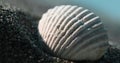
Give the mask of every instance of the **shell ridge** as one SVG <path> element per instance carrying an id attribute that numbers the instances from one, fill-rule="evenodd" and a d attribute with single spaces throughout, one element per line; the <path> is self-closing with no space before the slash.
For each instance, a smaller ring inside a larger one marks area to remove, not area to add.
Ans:
<path id="1" fill-rule="evenodd" d="M 74 37 L 75 38 L 80 33 L 80 31 L 84 31 L 84 29 L 88 28 L 89 26 L 93 25 L 93 24 L 98 23 L 99 21 L 95 21 L 95 19 L 94 20 L 92 19 L 89 21 L 86 22 L 84 25 L 82 25 L 79 27 L 71 34 L 70 37 Z M 60 52 L 61 49 L 63 50 L 64 48 L 61 48 L 64 47 L 64 45 L 61 46 L 60 50 L 59 50 L 59 53 L 62 53 L 62 51 Z M 69 37 L 67 39 L 71 39 Z M 93 20 L 93 21 L 92 20 Z M 72 38 L 73 39 L 73 38 Z M 65 43 L 66 43 L 66 42 Z"/>
<path id="2" fill-rule="evenodd" d="M 70 49 L 75 46 L 78 41 L 81 41 L 81 39 L 89 34 L 93 33 L 94 31 L 97 31 L 97 30 L 101 29 L 101 24 L 98 25 L 99 27 L 93 29 L 91 29 L 91 31 L 87 30 L 85 31 L 85 34 L 82 34 L 75 38 L 76 40 L 75 44 L 74 41 L 72 41 L 69 45 L 68 44 L 66 48 L 69 48 L 69 50 L 65 52 L 63 52 L 63 55 L 66 55 L 66 54 L 71 51 Z M 79 43 L 80 44 L 81 42 Z M 74 40 L 74 39 L 73 40 Z"/>
<path id="3" fill-rule="evenodd" d="M 45 17 L 46 22 L 42 21 L 45 23 L 43 24 L 45 28 L 41 30 L 45 31 L 46 28 L 49 22 L 49 19 L 53 16 L 48 16 L 51 15 L 54 10 L 50 9 L 47 13 L 46 17 L 45 15 L 46 19 Z M 44 17 L 43 15 L 42 17 Z M 45 32 L 44 31 L 44 33 L 45 33 Z"/>
<path id="4" fill-rule="evenodd" d="M 45 31 L 47 26 L 49 22 L 49 20 L 52 16 L 48 16 L 49 15 L 50 15 L 52 14 L 54 10 L 52 9 L 50 9 L 47 13 L 48 15 L 45 15 L 47 16 L 49 17 L 46 17 L 45 21 L 46 19 L 46 22 L 42 21 L 44 22 L 43 26 L 44 26 L 42 30 L 43 31 L 44 31 L 43 35 L 44 35 L 44 38 L 45 36 L 44 33 L 45 35 Z M 42 17 L 43 17 L 43 16 L 42 15 Z M 44 27 L 45 27 L 45 28 L 44 29 Z"/>
<path id="5" fill-rule="evenodd" d="M 84 21 L 88 21 L 93 18 L 95 17 L 94 13 L 90 13 L 88 14 L 81 19 Z"/>
<path id="6" fill-rule="evenodd" d="M 65 36 L 63 36 L 63 38 L 58 42 L 61 43 L 65 41 L 66 37 L 68 37 L 69 34 L 70 34 L 70 32 L 72 33 L 74 31 L 71 29 L 71 31 L 69 32 L 68 34 L 66 34 L 68 31 L 66 30 L 67 28 L 66 27 L 62 30 L 65 31 L 66 33 L 64 33 Z M 60 44 L 55 47 L 59 47 L 60 45 Z M 55 49 L 55 50 L 59 50 L 59 49 Z M 76 29 L 76 28 L 73 28 L 73 29 Z M 61 42 L 61 41 L 63 41 Z M 74 20 L 73 20 L 74 21 Z M 76 21 L 77 21 L 77 20 Z M 70 21 L 71 22 L 71 21 Z M 73 23 L 74 24 L 74 23 Z M 78 26 L 77 26 L 78 27 Z M 66 29 L 65 28 L 66 28 Z"/>
<path id="7" fill-rule="evenodd" d="M 60 26 L 58 24 L 60 23 L 59 19 L 64 11 L 61 11 L 59 15 L 58 16 L 55 21 L 57 21 L 58 19 L 57 26 Z M 52 40 L 54 38 L 53 36 Z M 51 48 L 51 43 L 50 46 Z"/>
<path id="8" fill-rule="evenodd" d="M 69 45 L 68 40 L 67 39 L 69 38 L 69 35 L 73 33 L 75 29 L 77 29 L 79 27 L 79 25 L 77 27 L 76 24 L 74 24 L 70 28 L 65 35 L 66 37 L 68 37 L 68 38 L 65 38 L 63 40 L 59 40 L 63 42 L 65 41 L 65 43 L 63 43 L 63 45 L 62 46 L 66 46 L 68 42 Z M 65 45 L 64 44 L 65 44 Z M 64 47 L 63 48 L 64 48 Z"/>
<path id="9" fill-rule="evenodd" d="M 54 40 L 53 42 L 57 43 L 56 42 L 56 41 L 57 40 L 58 41 L 60 39 L 57 39 L 56 40 Z M 64 18 L 62 18 L 58 21 L 62 21 L 60 20 L 64 21 L 62 19 Z M 74 9 L 78 8 L 76 7 L 72 8 Z M 71 13 L 73 11 L 68 12 Z M 63 22 L 59 23 L 61 24 Z M 53 50 L 55 49 L 53 48 L 52 48 Z M 59 34 L 60 36 L 60 33 Z M 55 47 L 56 47 L 56 46 L 55 45 Z"/>
<path id="10" fill-rule="evenodd" d="M 83 9 L 83 11 L 82 11 L 76 16 L 78 19 L 82 19 L 87 13 L 89 13 L 91 12 L 87 9 Z"/>
<path id="11" fill-rule="evenodd" d="M 52 23 L 51 26 L 50 26 L 48 31 L 45 32 L 50 34 L 47 36 L 47 40 L 49 43 L 48 43 L 50 47 L 50 43 L 51 36 L 53 36 L 53 34 L 52 34 L 53 32 L 50 32 L 54 29 L 52 28 L 55 27 L 56 23 L 55 19 L 59 11 L 61 11 L 62 8 L 59 8 L 56 12 L 55 14 L 54 12 L 54 16 L 52 20 L 51 18 L 51 23 Z M 69 8 L 68 6 L 67 8 Z M 53 21 L 54 22 L 52 22 L 52 21 Z"/>
<path id="12" fill-rule="evenodd" d="M 68 33 L 67 35 L 69 35 Z M 70 20 L 70 22 L 71 22 L 71 21 Z"/>
<path id="13" fill-rule="evenodd" d="M 75 14 L 75 12 L 77 12 L 80 11 L 82 8 L 76 9 L 76 11 L 72 13 L 71 13 L 71 15 L 74 15 Z M 73 23 L 77 21 L 77 19 L 76 18 L 71 19 L 69 22 L 73 22 Z M 66 27 L 65 24 L 61 25 L 61 28 L 60 29 Z M 66 32 L 66 30 L 64 29 L 62 31 L 65 31 Z M 58 49 L 56 49 L 57 47 L 55 48 L 55 50 L 58 50 Z M 67 21 L 63 21 L 67 23 Z M 63 41 L 65 40 L 63 39 Z M 61 42 L 59 42 L 60 44 Z M 56 45 L 59 46 L 59 45 Z M 72 24 L 72 23 L 71 23 Z M 61 41 L 61 40 L 60 40 Z"/>
<path id="14" fill-rule="evenodd" d="M 54 29 L 50 31 L 53 31 L 50 33 L 54 33 L 57 26 L 56 22 L 57 24 L 58 23 L 56 19 L 55 20 L 56 23 L 55 24 L 52 28 L 51 26 L 52 29 L 54 27 Z M 67 11 L 68 8 L 69 10 L 70 6 L 67 6 L 69 7 L 65 10 L 64 11 L 64 12 Z M 62 14 L 61 12 L 58 16 L 62 15 Z M 53 38 L 49 38 L 48 41 L 52 39 Z M 52 44 L 51 42 L 50 47 Z M 61 8 L 60 11 L 62 10 Z M 58 10 L 58 12 L 59 12 L 59 11 Z M 57 19 L 57 16 L 56 17 Z M 49 32 L 48 31 L 48 33 L 49 33 Z M 55 34 L 56 34 L 56 33 L 55 32 Z"/>
<path id="15" fill-rule="evenodd" d="M 43 32 L 45 39 L 43 40 L 45 40 L 47 44 L 46 37 L 46 29 L 47 31 L 49 24 L 50 26 L 50 19 L 51 19 L 53 15 L 49 17 L 46 17 L 49 19 L 45 20 L 48 22 L 44 22 L 44 24 L 45 28 L 43 29 L 44 33 Z M 53 14 L 54 12 L 57 8 L 56 6 L 55 9 L 52 9 L 49 15 Z"/>
<path id="16" fill-rule="evenodd" d="M 72 18 L 73 17 L 74 18 L 75 17 L 77 13 L 79 13 L 82 8 L 80 7 L 78 7 L 78 8 L 74 10 L 75 11 L 70 14 Z M 60 30 L 62 30 L 67 23 L 69 21 L 63 21 L 63 22 L 60 27 Z"/>
<path id="17" fill-rule="evenodd" d="M 96 26 L 93 25 L 91 28 L 90 26 L 87 30 L 83 31 L 85 32 L 85 34 L 81 33 L 81 35 L 77 35 L 81 38 L 93 32 L 99 30 L 97 29 L 102 29 L 102 23 L 101 22 L 97 24 L 94 25 Z M 71 44 L 73 43 L 72 41 Z M 67 46 L 68 47 L 71 45 Z M 93 26 L 94 26 L 94 29 L 93 27 Z M 90 32 L 90 30 L 91 30 L 91 31 Z"/>
<path id="18" fill-rule="evenodd" d="M 89 43 L 89 41 L 94 39 L 97 38 L 98 38 L 104 35 L 106 33 L 100 33 L 102 34 L 98 34 L 93 37 L 90 37 L 89 39 L 82 42 L 81 46 L 76 47 L 71 54 L 67 54 L 70 55 L 74 53 L 78 53 L 77 52 L 80 48 L 82 51 L 82 46 L 85 46 L 88 41 Z"/>
<path id="19" fill-rule="evenodd" d="M 55 18 L 55 14 L 56 12 L 54 11 L 61 9 L 57 7 L 54 9 L 53 10 L 50 15 L 51 15 L 51 18 L 48 19 L 46 23 L 47 23 L 46 26 L 45 30 L 44 31 L 44 35 L 46 36 L 45 39 L 47 40 L 45 40 L 47 43 L 48 45 L 48 41 L 47 41 L 49 34 L 47 33 L 49 29 L 48 27 L 51 27 L 51 22 L 52 24 L 51 20 L 55 21 L 53 19 Z M 54 12 L 55 12 L 55 13 L 54 14 Z"/>
<path id="20" fill-rule="evenodd" d="M 61 19 L 58 20 L 59 23 L 59 25 L 61 22 L 60 22 Z M 58 23 L 56 25 L 58 25 Z M 55 31 L 57 30 L 55 29 Z M 73 8 L 74 9 L 74 7 Z M 66 10 L 67 10 L 67 9 Z M 62 16 L 62 15 L 61 15 Z M 59 27 L 60 27 L 60 26 Z M 58 33 L 59 33 L 59 32 Z M 54 38 L 53 38 L 54 39 Z M 54 42 L 54 41 L 53 42 Z M 54 44 L 54 43 L 53 43 Z M 53 48 L 53 47 L 52 48 Z"/>
<path id="21" fill-rule="evenodd" d="M 81 51 L 76 52 L 79 54 L 77 55 L 75 53 L 74 57 L 76 57 L 80 54 L 85 53 L 85 51 L 88 51 L 88 49 L 90 53 L 91 49 L 99 49 L 96 47 L 103 47 L 109 45 L 104 43 L 106 42 L 103 42 L 108 40 L 106 40 L 102 41 L 104 40 L 100 41 L 97 43 L 93 44 L 90 46 L 85 47 L 84 50 L 82 48 Z M 104 38 L 104 35 L 103 36 Z"/>
<path id="22" fill-rule="evenodd" d="M 77 12 L 79 9 L 79 11 L 83 9 L 82 8 L 81 6 L 78 10 L 77 8 Z M 75 14 L 76 10 L 73 14 L 72 12 L 72 15 Z M 54 49 L 57 50 L 59 49 Z M 67 35 L 69 35 L 68 33 Z M 70 16 L 71 16 L 71 15 L 70 14 Z M 76 16 L 75 15 L 75 17 L 76 17 Z M 71 21 L 70 20 L 70 22 L 71 22 Z M 60 43 L 60 42 L 59 41 L 59 43 Z"/>
<path id="23" fill-rule="evenodd" d="M 43 29 L 44 20 L 46 20 L 46 19 L 42 17 L 44 17 L 47 15 L 45 14 L 41 17 L 43 18 L 39 21 L 39 29 L 40 27 L 39 31 L 42 31 L 41 34 L 42 37 L 44 35 L 43 32 L 44 34 Z M 41 28 L 40 26 L 41 24 Z"/>
<path id="24" fill-rule="evenodd" d="M 48 31 L 51 23 L 52 24 L 52 19 L 49 19 L 48 21 L 51 22 L 47 24 L 46 31 L 45 31 L 45 34 L 47 37 L 46 37 L 46 41 L 48 39 Z M 63 10 L 65 8 L 65 6 L 62 7 Z M 54 15 L 50 14 L 50 17 L 52 15 L 52 18 Z M 55 10 L 55 7 L 54 10 Z M 60 10 L 60 7 L 59 10 Z M 56 12 L 54 11 L 54 12 Z M 58 10 L 57 10 L 58 11 Z M 55 13 L 54 13 L 55 14 Z"/>
<path id="25" fill-rule="evenodd" d="M 82 12 L 81 15 L 83 14 Z M 67 35 L 69 35 L 68 33 Z M 84 10 L 84 12 L 85 12 L 85 11 Z M 71 22 L 71 21 L 70 20 L 70 22 Z M 57 48 L 57 50 L 58 50 L 58 49 Z"/>

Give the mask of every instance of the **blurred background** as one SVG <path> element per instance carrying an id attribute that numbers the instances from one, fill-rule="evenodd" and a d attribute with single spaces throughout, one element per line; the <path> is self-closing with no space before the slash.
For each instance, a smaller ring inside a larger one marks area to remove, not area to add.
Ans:
<path id="1" fill-rule="evenodd" d="M 49 9 L 55 7 L 53 6 L 62 5 L 75 5 L 83 7 L 88 9 L 95 13 L 96 15 L 100 16 L 101 20 L 101 22 L 102 20 L 104 24 L 106 29 L 107 29 L 109 37 L 109 43 L 114 46 L 120 49 L 120 0 L 0 0 L 0 4 L 1 4 L 5 5 L 9 3 L 12 6 L 14 6 L 18 8 L 22 9 L 22 11 L 29 13 L 32 15 L 36 16 L 41 17 L 43 13 L 44 13 Z"/>

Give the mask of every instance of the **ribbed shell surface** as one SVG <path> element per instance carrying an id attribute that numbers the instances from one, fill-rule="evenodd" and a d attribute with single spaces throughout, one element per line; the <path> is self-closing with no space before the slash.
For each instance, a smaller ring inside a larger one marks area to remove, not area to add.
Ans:
<path id="1" fill-rule="evenodd" d="M 61 58 L 67 59 L 70 60 L 95 60 L 100 58 L 104 53 L 108 47 L 108 39 L 106 31 L 104 30 L 103 23 L 101 22 L 99 17 L 97 16 L 92 12 L 91 12 L 87 9 L 85 9 L 82 7 L 67 5 L 60 5 L 62 6 L 57 6 L 52 9 L 50 9 L 44 14 L 43 15 L 40 21 L 38 26 L 39 32 L 43 39 L 45 43 L 53 53 L 55 55 Z"/>

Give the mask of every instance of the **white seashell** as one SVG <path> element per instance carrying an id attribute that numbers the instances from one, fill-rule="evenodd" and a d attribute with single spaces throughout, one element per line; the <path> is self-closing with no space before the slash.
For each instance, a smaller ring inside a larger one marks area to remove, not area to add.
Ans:
<path id="1" fill-rule="evenodd" d="M 85 9 L 82 7 L 73 6 L 69 5 L 63 5 L 61 6 L 57 6 L 54 8 L 49 10 L 43 15 L 41 20 L 39 22 L 39 27 L 38 25 L 39 32 L 43 39 L 45 43 L 49 48 L 52 53 L 53 54 L 61 58 L 67 59 L 70 60 L 96 60 L 100 58 L 105 52 L 109 45 L 108 43 L 108 39 L 106 31 L 104 29 L 102 22 L 101 22 L 99 17 L 95 15 L 87 9 Z"/>

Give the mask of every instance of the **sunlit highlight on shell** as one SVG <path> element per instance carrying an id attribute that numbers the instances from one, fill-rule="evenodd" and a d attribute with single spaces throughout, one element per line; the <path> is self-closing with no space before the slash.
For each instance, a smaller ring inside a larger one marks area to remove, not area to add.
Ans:
<path id="1" fill-rule="evenodd" d="M 100 58 L 104 53 L 108 47 L 108 39 L 106 31 L 104 30 L 103 23 L 101 22 L 99 17 L 97 16 L 92 12 L 91 12 L 87 9 L 85 9 L 82 7 L 67 5 L 64 5 L 60 6 L 56 6 L 55 8 L 51 9 L 50 9 L 43 15 L 41 20 L 39 22 L 39 27 L 38 25 L 39 32 L 43 39 L 45 43 L 50 49 L 53 53 L 55 55 L 56 55 L 61 58 L 72 60 L 95 60 Z"/>

